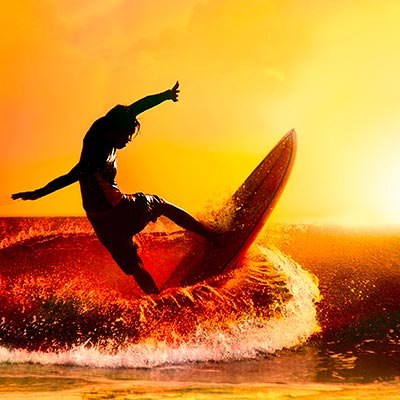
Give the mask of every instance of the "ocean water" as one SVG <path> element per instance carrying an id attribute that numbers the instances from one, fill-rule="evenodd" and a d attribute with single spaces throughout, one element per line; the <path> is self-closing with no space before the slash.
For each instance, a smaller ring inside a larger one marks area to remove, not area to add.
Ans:
<path id="1" fill-rule="evenodd" d="M 0 218 L 0 394 L 2 398 L 21 399 L 285 399 L 296 397 L 307 399 L 400 399 L 400 229 L 361 229 L 325 226 L 268 224 L 237 269 L 188 288 L 170 289 L 157 296 L 143 296 L 133 280 L 122 273 L 99 243 L 85 218 Z M 143 260 L 160 286 L 187 253 L 188 243 L 194 239 L 164 219 L 138 236 Z"/>

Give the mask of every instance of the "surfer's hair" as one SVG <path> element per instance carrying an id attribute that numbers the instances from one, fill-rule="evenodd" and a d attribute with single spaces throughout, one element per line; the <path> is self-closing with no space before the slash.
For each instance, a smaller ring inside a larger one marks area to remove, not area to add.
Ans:
<path id="1" fill-rule="evenodd" d="M 133 115 L 130 111 L 128 106 L 118 105 L 112 109 L 107 113 L 106 117 L 111 126 L 119 132 L 123 132 L 128 131 L 132 132 L 130 136 L 137 136 L 140 130 L 140 123 L 137 119 L 135 115 Z"/>
<path id="2" fill-rule="evenodd" d="M 133 122 L 133 126 L 134 125 L 132 134 L 130 136 L 131 139 L 133 139 L 139 134 L 141 126 L 140 122 L 139 122 L 136 117 Z"/>

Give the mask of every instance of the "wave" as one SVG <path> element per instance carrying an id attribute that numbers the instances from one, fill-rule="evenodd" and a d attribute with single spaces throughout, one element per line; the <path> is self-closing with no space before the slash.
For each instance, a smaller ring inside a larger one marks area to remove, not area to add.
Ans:
<path id="1" fill-rule="evenodd" d="M 11 260 L 12 253 L 19 262 L 24 258 L 23 274 L 7 273 L 7 268 L 2 268 L 0 304 L 2 311 L 0 329 L 0 362 L 32 362 L 44 364 L 61 364 L 97 367 L 148 367 L 197 361 L 221 361 L 246 359 L 273 353 L 280 349 L 304 343 L 318 328 L 315 305 L 319 295 L 317 280 L 290 258 L 278 250 L 264 247 L 254 248 L 243 264 L 235 270 L 187 288 L 169 289 L 158 296 L 126 297 L 120 291 L 97 284 L 90 269 L 91 260 L 77 260 L 77 266 L 65 265 L 65 260 L 60 261 L 64 269 L 58 268 L 54 261 L 66 249 L 68 253 L 79 244 L 85 247 L 96 241 L 88 234 L 63 232 L 54 238 L 52 233 L 45 241 L 42 234 L 34 235 L 20 242 L 16 241 L 1 251 L 8 253 L 4 259 Z M 31 254 L 46 254 L 51 251 L 52 256 L 42 260 L 40 270 Z M 173 235 L 159 238 L 170 245 L 179 240 Z M 65 273 L 66 268 L 73 270 L 72 276 Z"/>
<path id="2" fill-rule="evenodd" d="M 63 235 L 80 234 L 84 233 L 85 234 L 94 233 L 86 218 L 76 217 L 72 217 L 32 218 L 16 218 L 10 217 L 8 218 L 0 218 L 0 250 L 4 249 L 16 244 L 23 243 L 29 240 L 41 238 L 45 238 Z"/>
<path id="3" fill-rule="evenodd" d="M 361 349 L 372 342 L 398 347 L 400 343 L 399 285 L 400 281 L 399 234 L 337 230 L 302 225 L 292 226 L 270 226 L 250 250 L 242 264 L 237 269 L 188 288 L 171 289 L 158 296 L 142 296 L 134 281 L 122 273 L 96 239 L 87 221 L 81 218 L 33 219 L 0 219 L 0 311 L 0 362 L 36 362 L 46 364 L 68 364 L 97 367 L 148 367 L 189 362 L 241 360 L 275 353 L 283 348 L 291 348 L 311 340 L 326 343 L 358 343 Z M 151 227 L 138 237 L 145 265 L 152 269 L 158 285 L 164 280 L 187 247 L 187 238 L 173 226 L 161 221 L 157 228 Z"/>

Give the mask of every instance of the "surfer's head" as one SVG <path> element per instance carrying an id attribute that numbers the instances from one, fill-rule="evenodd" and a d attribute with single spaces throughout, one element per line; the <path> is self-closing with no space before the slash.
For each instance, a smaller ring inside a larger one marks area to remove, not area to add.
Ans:
<path id="1" fill-rule="evenodd" d="M 131 114 L 128 107 L 122 105 L 118 105 L 107 113 L 106 117 L 109 123 L 110 129 L 113 133 L 112 138 L 113 143 L 117 149 L 124 148 L 132 139 L 135 136 L 139 133 L 140 128 L 140 124 L 136 117 Z"/>
<path id="2" fill-rule="evenodd" d="M 123 130 L 115 131 L 114 138 L 114 145 L 117 149 L 121 149 L 125 147 L 129 142 L 131 142 L 134 137 L 138 134 L 140 129 L 140 125 L 139 121 L 135 119 L 133 125 L 134 123 L 133 127 L 129 127 Z"/>

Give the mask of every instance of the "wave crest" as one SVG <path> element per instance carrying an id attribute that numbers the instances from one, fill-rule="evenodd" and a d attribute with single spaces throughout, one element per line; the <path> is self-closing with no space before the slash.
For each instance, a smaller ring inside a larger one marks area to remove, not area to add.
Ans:
<path id="1" fill-rule="evenodd" d="M 273 353 L 283 348 L 292 347 L 302 343 L 319 329 L 316 319 L 315 303 L 320 298 L 316 278 L 302 269 L 296 262 L 276 249 L 260 247 L 254 249 L 240 268 L 192 287 L 171 289 L 158 296 L 128 300 L 121 298 L 117 292 L 89 290 L 91 281 L 80 277 L 67 283 L 61 279 L 56 282 L 51 278 L 25 276 L 12 283 L 3 281 L 0 301 L 4 310 L 0 327 L 0 362 L 36 362 L 44 364 L 69 364 L 94 367 L 152 367 L 161 365 L 200 361 L 222 361 L 246 359 Z"/>

